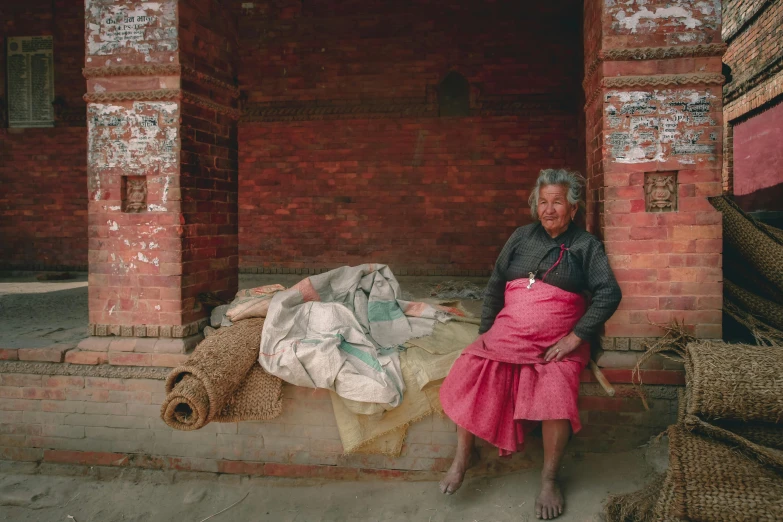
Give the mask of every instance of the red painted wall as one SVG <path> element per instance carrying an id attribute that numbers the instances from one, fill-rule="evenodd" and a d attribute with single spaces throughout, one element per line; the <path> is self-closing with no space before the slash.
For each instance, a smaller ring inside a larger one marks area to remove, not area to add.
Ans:
<path id="1" fill-rule="evenodd" d="M 735 198 L 745 211 L 765 210 L 770 211 L 783 211 L 783 145 L 783 102 L 762 113 L 734 126 L 733 131 L 734 177 L 733 182 Z"/>
<path id="2" fill-rule="evenodd" d="M 530 4 L 507 0 L 496 2 L 402 2 L 322 0 L 282 8 L 271 2 L 256 2 L 254 9 L 238 12 L 241 39 L 239 77 L 248 112 L 266 108 L 267 121 L 241 121 L 239 131 L 240 268 L 285 269 L 322 268 L 366 262 L 388 262 L 398 274 L 485 274 L 491 269 L 498 252 L 514 228 L 529 222 L 527 194 L 540 168 L 564 167 L 582 170 L 585 155 L 580 151 L 581 71 L 581 2 L 569 0 Z M 460 72 L 472 85 L 470 117 L 438 118 L 436 87 L 451 69 Z M 526 103 L 541 97 L 563 101 L 558 109 Z M 337 116 L 328 111 L 346 105 L 354 112 Z M 499 111 L 486 111 L 487 99 L 503 106 Z M 398 107 L 415 107 L 411 115 Z"/>

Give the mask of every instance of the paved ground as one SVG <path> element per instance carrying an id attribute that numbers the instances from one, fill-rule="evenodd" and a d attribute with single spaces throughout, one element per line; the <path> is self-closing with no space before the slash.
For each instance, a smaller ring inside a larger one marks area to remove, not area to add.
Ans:
<path id="1" fill-rule="evenodd" d="M 30 348 L 51 346 L 53 344 L 70 344 L 74 346 L 87 335 L 88 316 L 87 273 L 75 273 L 75 278 L 63 281 L 38 281 L 32 272 L 24 275 L 0 277 L 0 348 Z"/>
<path id="2" fill-rule="evenodd" d="M 88 314 L 87 273 L 74 273 L 75 278 L 62 281 L 38 281 L 35 273 L 20 273 L 22 275 L 0 275 L 0 348 L 25 348 L 46 347 L 54 344 L 75 346 L 81 340 L 87 336 Z M 431 291 L 437 284 L 450 279 L 446 277 L 400 277 L 400 284 L 407 297 L 425 298 L 430 297 Z M 279 283 L 289 288 L 304 277 L 300 275 L 262 275 L 240 274 L 240 288 L 249 288 L 266 284 Z M 480 301 L 465 300 L 464 305 L 472 312 L 480 316 Z M 468 278 L 483 289 L 487 280 L 479 278 Z"/>
<path id="3" fill-rule="evenodd" d="M 283 521 L 288 522 L 365 521 L 479 522 L 534 521 L 533 505 L 538 485 L 538 468 L 498 477 L 468 477 L 461 490 L 451 497 L 441 495 L 435 482 L 405 482 L 395 481 L 335 482 L 157 471 L 96 468 L 52 467 L 34 470 L 23 464 L 0 466 L 0 520 L 20 522 L 105 522 L 117 521 L 164 522 L 175 520 L 200 522 L 248 495 L 238 504 L 210 521 Z M 610 492 L 636 491 L 648 481 L 654 468 L 660 468 L 660 461 L 641 450 L 610 455 L 587 454 L 566 456 L 563 469 L 567 506 L 561 521 L 601 521 L 602 502 Z M 89 476 L 64 476 L 69 473 L 85 473 Z"/>

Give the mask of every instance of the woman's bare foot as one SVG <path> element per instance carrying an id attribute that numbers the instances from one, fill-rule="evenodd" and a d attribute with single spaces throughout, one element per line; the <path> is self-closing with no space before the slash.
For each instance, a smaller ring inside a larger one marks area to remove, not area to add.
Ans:
<path id="1" fill-rule="evenodd" d="M 461 487 L 466 471 L 475 465 L 479 459 L 477 450 L 474 447 L 468 454 L 467 458 L 463 455 L 457 455 L 451 465 L 445 476 L 440 483 L 440 489 L 443 494 L 450 495 L 454 493 Z"/>
<path id="2" fill-rule="evenodd" d="M 549 520 L 555 518 L 563 513 L 564 499 L 557 480 L 549 479 L 542 481 L 540 493 L 536 500 L 535 510 L 537 519 Z"/>

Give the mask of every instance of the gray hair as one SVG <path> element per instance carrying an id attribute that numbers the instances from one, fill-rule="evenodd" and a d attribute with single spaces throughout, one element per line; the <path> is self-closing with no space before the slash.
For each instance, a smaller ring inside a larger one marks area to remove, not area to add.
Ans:
<path id="1" fill-rule="evenodd" d="M 577 207 L 579 212 L 581 212 L 584 204 L 582 198 L 585 181 L 584 177 L 578 172 L 564 169 L 545 169 L 540 171 L 539 176 L 531 193 L 528 201 L 531 209 L 531 213 L 534 220 L 538 221 L 538 216 L 537 209 L 539 197 L 539 193 L 542 186 L 549 185 L 564 185 L 567 189 L 567 199 L 570 204 Z"/>

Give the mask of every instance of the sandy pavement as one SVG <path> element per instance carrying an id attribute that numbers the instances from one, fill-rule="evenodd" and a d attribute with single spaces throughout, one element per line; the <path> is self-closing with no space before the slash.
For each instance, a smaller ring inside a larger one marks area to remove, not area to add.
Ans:
<path id="1" fill-rule="evenodd" d="M 200 522 L 248 495 L 238 504 L 209 521 L 282 521 L 286 522 L 367 521 L 476 522 L 532 521 L 534 500 L 538 485 L 538 468 L 496 477 L 468 477 L 461 490 L 452 496 L 441 495 L 436 482 L 370 481 L 360 482 L 270 478 L 183 472 L 168 472 L 132 469 L 83 468 L 60 466 L 37 467 L 33 464 L 0 465 L 0 520 L 19 522 L 41 522 L 180 521 Z M 571 454 L 566 457 L 562 471 L 567 503 L 566 512 L 558 520 L 565 522 L 601 520 L 602 503 L 608 493 L 635 491 L 650 479 L 654 466 L 641 450 L 615 454 Z M 88 473 L 88 476 L 64 476 L 69 473 Z"/>

